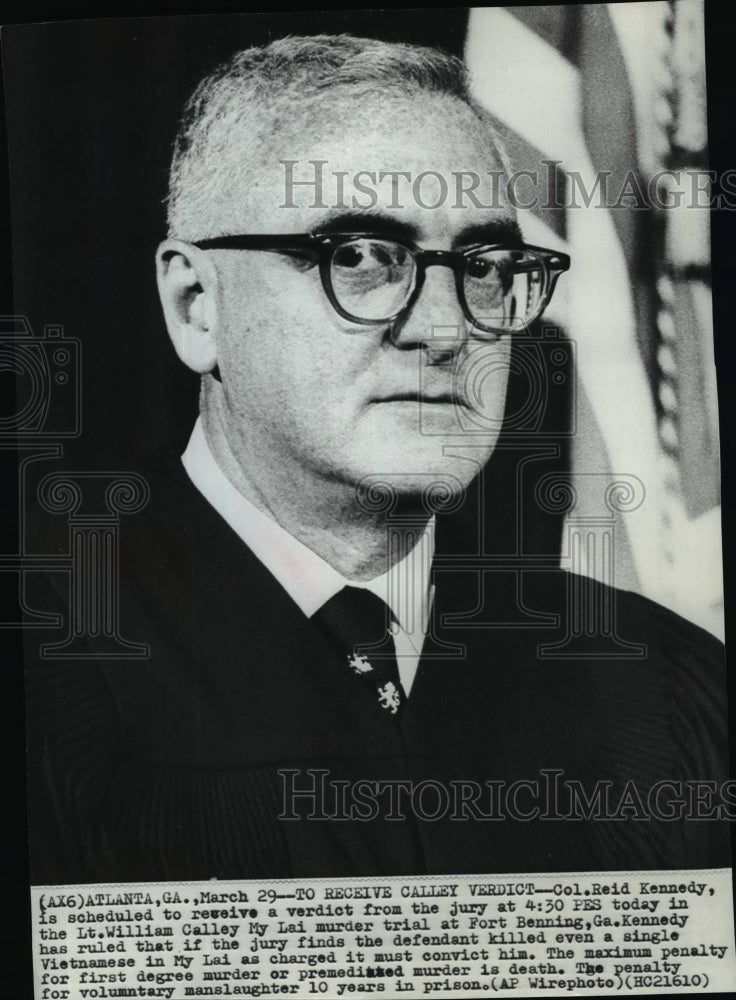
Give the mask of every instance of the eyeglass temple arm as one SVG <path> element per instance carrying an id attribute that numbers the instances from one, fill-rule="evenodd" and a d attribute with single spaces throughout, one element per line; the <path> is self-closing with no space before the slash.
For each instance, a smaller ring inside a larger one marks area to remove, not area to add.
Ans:
<path id="1" fill-rule="evenodd" d="M 199 249 L 213 249 L 294 250 L 305 251 L 311 249 L 316 249 L 317 241 L 311 234 L 286 234 L 264 235 L 226 235 L 192 242 Z"/>

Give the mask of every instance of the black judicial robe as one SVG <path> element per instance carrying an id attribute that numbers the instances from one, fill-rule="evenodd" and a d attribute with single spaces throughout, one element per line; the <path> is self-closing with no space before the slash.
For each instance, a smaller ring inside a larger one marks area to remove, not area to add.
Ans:
<path id="1" fill-rule="evenodd" d="M 725 681 L 721 645 L 711 636 L 647 599 L 587 582 L 573 600 L 569 574 L 536 568 L 479 571 L 477 564 L 436 562 L 433 626 L 400 724 L 377 706 L 372 693 L 190 482 L 178 460 L 150 473 L 151 499 L 146 509 L 126 521 L 121 539 L 120 620 L 125 637 L 151 646 L 148 659 L 28 660 L 29 790 L 32 880 L 35 884 L 162 880 L 667 869 L 729 865 L 728 824 L 714 819 L 707 785 L 697 808 L 705 819 L 678 818 L 677 796 L 698 782 L 722 783 L 726 777 Z M 592 636 L 575 635 L 580 593 L 615 620 L 615 641 L 604 619 Z M 675 784 L 663 788 L 652 816 L 653 787 L 664 780 Z M 584 797 L 570 798 L 570 781 L 588 797 L 588 819 Z"/>

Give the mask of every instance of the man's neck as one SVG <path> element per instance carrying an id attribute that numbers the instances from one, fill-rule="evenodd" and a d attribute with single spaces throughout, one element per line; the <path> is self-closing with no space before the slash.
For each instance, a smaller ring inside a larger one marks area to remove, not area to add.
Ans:
<path id="1" fill-rule="evenodd" d="M 384 573 L 411 551 L 430 517 L 414 500 L 402 500 L 402 520 L 391 520 L 389 544 L 388 511 L 369 511 L 359 502 L 355 485 L 312 476 L 308 470 L 278 468 L 264 456 L 254 455 L 246 462 L 236 456 L 227 435 L 221 405 L 202 407 L 203 429 L 208 445 L 217 464 L 233 485 L 246 499 L 337 570 L 345 578 L 356 581 L 370 580 Z M 395 516 L 396 511 L 391 503 L 391 514 Z"/>

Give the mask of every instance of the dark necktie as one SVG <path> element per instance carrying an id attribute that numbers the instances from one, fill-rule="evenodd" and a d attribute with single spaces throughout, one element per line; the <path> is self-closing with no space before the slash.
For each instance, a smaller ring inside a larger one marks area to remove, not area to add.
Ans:
<path id="1" fill-rule="evenodd" d="M 398 720 L 406 698 L 400 680 L 393 639 L 388 630 L 389 612 L 386 603 L 368 590 L 349 586 L 344 588 L 315 613 L 312 619 L 344 659 L 345 667 L 374 689 L 378 706 L 390 716 Z"/>

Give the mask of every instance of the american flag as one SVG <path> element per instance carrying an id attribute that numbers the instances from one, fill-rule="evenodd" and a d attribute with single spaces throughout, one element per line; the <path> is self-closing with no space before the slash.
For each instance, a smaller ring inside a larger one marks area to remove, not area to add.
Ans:
<path id="1" fill-rule="evenodd" d="M 650 596 L 722 638 L 723 618 L 717 409 L 710 296 L 707 192 L 693 196 L 694 177 L 707 167 L 703 9 L 699 0 L 472 9 L 465 52 L 476 98 L 486 107 L 504 141 L 513 169 L 536 172 L 538 179 L 521 176 L 515 189 L 521 203 L 539 202 L 519 212 L 526 241 L 571 253 L 572 270 L 559 284 L 545 321 L 558 324 L 575 346 L 577 372 L 575 425 L 569 479 L 577 497 L 563 532 L 562 566 Z M 653 180 L 664 170 L 680 170 L 681 207 L 662 208 L 676 199 L 664 185 L 679 175 Z M 603 551 L 612 520 L 615 524 L 615 546 L 608 562 Z M 610 487 L 621 502 L 610 505 Z"/>

